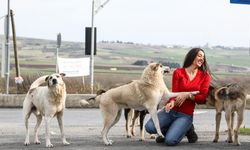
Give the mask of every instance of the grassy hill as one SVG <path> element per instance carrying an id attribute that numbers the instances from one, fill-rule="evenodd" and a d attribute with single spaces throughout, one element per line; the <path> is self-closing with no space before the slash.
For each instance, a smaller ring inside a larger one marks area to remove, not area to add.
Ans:
<path id="1" fill-rule="evenodd" d="M 95 65 L 129 65 L 133 64 L 137 60 L 157 61 L 156 62 L 162 61 L 175 62 L 181 64 L 183 60 L 186 53 L 191 47 L 178 46 L 150 45 L 140 44 L 129 42 L 123 42 L 119 41 L 115 42 L 109 42 L 106 41 L 97 43 L 97 54 L 95 57 Z M 17 38 L 17 45 L 19 53 L 20 60 L 20 64 L 51 64 L 55 63 L 56 41 L 50 40 L 39 39 L 25 38 Z M 250 63 L 249 59 L 250 57 L 248 48 L 240 47 L 236 47 L 232 48 L 220 46 L 210 47 L 212 48 L 202 47 L 205 50 L 209 65 L 224 65 L 235 66 L 250 67 Z M 85 49 L 84 43 L 76 42 L 63 42 L 58 56 L 65 57 L 69 57 L 73 58 L 80 57 L 84 57 Z M 13 55 L 12 44 L 11 47 L 11 60 L 13 63 Z M 3 41 L 3 36 L 0 36 L 1 44 Z"/>
<path id="2" fill-rule="evenodd" d="M 185 55 L 192 47 L 188 47 L 176 45 L 172 46 L 160 45 L 148 45 L 129 42 L 113 41 L 102 41 L 97 44 L 97 54 L 95 57 L 95 81 L 98 85 L 105 88 L 113 84 L 120 83 L 124 83 L 140 77 L 141 72 L 144 66 L 139 66 L 131 65 L 138 60 L 144 60 L 150 62 L 152 61 L 157 62 L 166 62 L 177 63 L 181 65 Z M 21 75 L 24 76 L 47 74 L 55 71 L 55 63 L 56 41 L 50 40 L 27 38 L 17 37 L 17 43 L 20 67 Z M 250 61 L 249 48 L 239 47 L 230 48 L 232 47 L 214 46 L 215 47 L 201 47 L 205 50 L 207 59 L 211 69 L 218 77 L 224 79 L 228 78 L 233 79 L 244 78 L 249 75 Z M 59 54 L 60 57 L 73 58 L 85 57 L 85 48 L 84 43 L 78 42 L 64 42 L 63 40 Z M 10 47 L 11 60 L 11 75 L 13 80 L 15 75 L 14 60 L 14 56 L 12 44 Z M 171 74 L 166 78 L 170 87 Z M 85 77 L 85 82 L 89 82 L 89 77 Z M 1 44 L 3 41 L 3 36 L 0 36 Z M 111 68 L 117 68 L 116 71 L 109 69 Z M 29 80 L 33 80 L 31 76 Z M 78 83 L 83 81 L 75 81 Z M 80 78 L 76 80 L 82 80 Z"/>

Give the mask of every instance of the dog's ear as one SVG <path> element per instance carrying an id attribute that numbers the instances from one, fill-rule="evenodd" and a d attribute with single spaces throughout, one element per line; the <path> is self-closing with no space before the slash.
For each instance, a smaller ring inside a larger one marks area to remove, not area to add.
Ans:
<path id="1" fill-rule="evenodd" d="M 64 77 L 67 75 L 64 73 L 60 73 L 61 76 Z"/>
<path id="2" fill-rule="evenodd" d="M 156 64 L 151 66 L 151 69 L 155 71 L 157 70 L 159 66 L 162 67 L 162 64 L 158 63 Z"/>
<path id="3" fill-rule="evenodd" d="M 215 89 L 214 85 L 210 85 L 209 87 L 209 91 L 211 91 Z"/>
<path id="4" fill-rule="evenodd" d="M 206 99 L 208 104 L 212 106 L 215 106 L 215 100 L 214 91 L 215 87 L 214 86 L 210 84 L 208 94 L 207 99 Z"/>
<path id="5" fill-rule="evenodd" d="M 49 77 L 48 75 L 45 79 L 45 81 L 48 81 Z"/>
<path id="6" fill-rule="evenodd" d="M 212 85 L 209 86 L 208 94 L 212 96 L 210 97 L 215 97 L 213 96 L 214 94 L 215 87 Z"/>
<path id="7" fill-rule="evenodd" d="M 102 95 L 100 94 L 107 92 L 105 90 L 101 89 L 97 91 L 97 95 Z"/>

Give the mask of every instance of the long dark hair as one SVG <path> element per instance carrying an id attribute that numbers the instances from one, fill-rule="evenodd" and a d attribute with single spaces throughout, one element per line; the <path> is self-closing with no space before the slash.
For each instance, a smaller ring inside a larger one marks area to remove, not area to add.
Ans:
<path id="1" fill-rule="evenodd" d="M 187 67 L 191 66 L 199 51 L 202 51 L 204 54 L 204 61 L 201 67 L 198 68 L 198 69 L 208 73 L 210 74 L 210 70 L 208 65 L 207 62 L 205 55 L 205 53 L 203 49 L 199 48 L 192 48 L 186 55 L 184 60 L 183 67 L 183 68 L 187 68 Z"/>

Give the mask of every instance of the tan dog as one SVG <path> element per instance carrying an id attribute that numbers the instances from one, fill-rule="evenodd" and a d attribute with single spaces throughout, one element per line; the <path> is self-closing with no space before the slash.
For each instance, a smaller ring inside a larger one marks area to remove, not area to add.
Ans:
<path id="1" fill-rule="evenodd" d="M 233 134 L 234 116 L 236 111 L 238 117 L 237 120 L 237 125 L 235 129 L 234 130 L 234 142 L 236 145 L 240 145 L 240 143 L 238 137 L 240 127 L 243 121 L 245 105 L 246 105 L 246 99 L 250 97 L 249 94 L 248 96 L 242 87 L 241 87 L 237 84 L 230 84 L 225 86 L 219 87 L 210 87 L 208 97 L 208 101 L 211 105 L 215 106 L 216 112 L 216 128 L 215 137 L 213 141 L 214 142 L 218 142 L 219 136 L 219 130 L 221 118 L 221 112 L 225 110 L 225 118 L 227 123 L 228 129 L 228 136 L 227 140 L 228 144 L 233 142 L 232 138 Z"/>
<path id="2" fill-rule="evenodd" d="M 46 147 L 53 147 L 53 146 L 50 141 L 50 122 L 53 117 L 56 116 L 57 118 L 61 133 L 61 137 L 64 145 L 66 145 L 71 144 L 66 141 L 64 134 L 63 115 L 65 107 L 66 91 L 65 83 L 63 81 L 61 75 L 63 76 L 66 74 L 53 74 L 49 76 L 43 76 L 39 78 L 35 81 L 32 84 L 27 94 L 23 103 L 23 114 L 25 122 L 26 132 L 26 138 L 24 143 L 26 146 L 30 144 L 29 139 L 29 131 L 28 120 L 32 112 L 36 116 L 37 120 L 37 124 L 36 124 L 34 132 L 35 132 L 35 138 L 34 140 L 35 144 L 40 144 L 40 142 L 38 138 L 38 133 L 43 117 L 45 118 L 46 134 L 45 132 L 46 138 Z M 44 83 L 47 82 L 47 86 L 39 86 Z"/>
<path id="3" fill-rule="evenodd" d="M 112 141 L 108 139 L 107 135 L 110 129 L 113 125 L 117 123 L 121 115 L 122 108 L 132 108 L 136 110 L 142 110 L 147 109 L 151 116 L 157 130 L 157 135 L 164 137 L 160 129 L 159 125 L 159 121 L 157 115 L 157 107 L 162 97 L 165 96 L 169 98 L 172 97 L 176 97 L 182 93 L 173 93 L 169 91 L 165 84 L 163 78 L 163 74 L 169 70 L 164 70 L 161 64 L 155 63 L 150 63 L 144 70 L 140 79 L 116 88 L 111 89 L 106 92 L 96 96 L 94 100 L 98 103 L 102 112 L 104 121 L 104 125 L 103 129 L 101 133 L 105 145 L 112 145 Z M 83 106 L 89 103 L 85 100 L 81 100 L 80 103 Z M 197 95 L 197 91 L 192 93 Z M 190 93 L 188 92 L 182 92 L 185 93 Z"/>

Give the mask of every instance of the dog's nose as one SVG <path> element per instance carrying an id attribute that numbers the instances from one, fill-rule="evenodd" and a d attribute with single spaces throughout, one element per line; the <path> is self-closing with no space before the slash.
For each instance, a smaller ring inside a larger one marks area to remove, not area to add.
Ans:
<path id="1" fill-rule="evenodd" d="M 53 84 L 57 84 L 57 80 L 55 79 L 53 79 L 52 82 Z"/>

